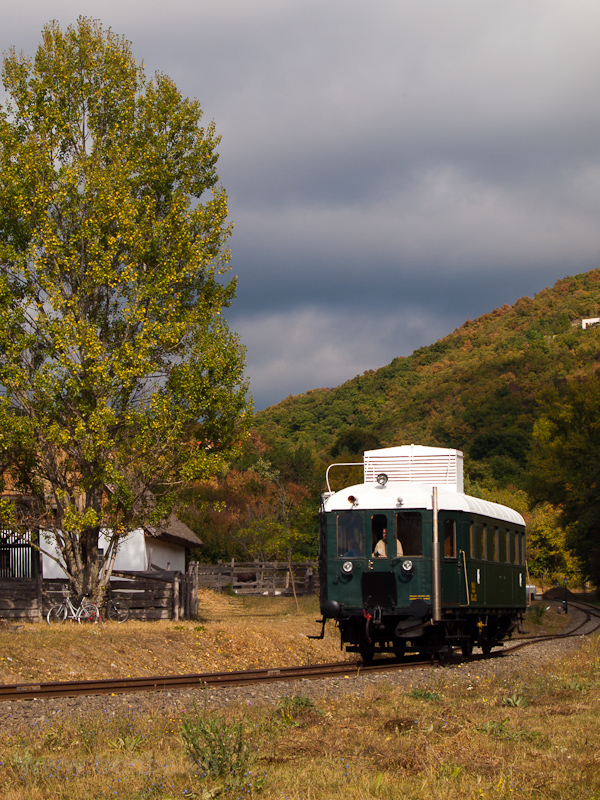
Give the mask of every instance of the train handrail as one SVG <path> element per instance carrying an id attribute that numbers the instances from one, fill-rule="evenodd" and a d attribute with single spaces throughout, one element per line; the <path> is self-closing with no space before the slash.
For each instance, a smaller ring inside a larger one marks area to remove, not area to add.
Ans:
<path id="1" fill-rule="evenodd" d="M 460 603 L 461 607 L 469 607 L 471 603 L 470 599 L 470 595 L 468 582 L 468 578 L 466 558 L 466 554 L 464 550 L 459 550 L 462 558 L 463 570 L 465 582 L 466 596 L 467 600 L 466 604 Z"/>
<path id="2" fill-rule="evenodd" d="M 326 473 L 326 479 L 327 489 L 330 494 L 332 491 L 330 487 L 329 480 L 329 472 L 333 467 L 346 466 L 364 466 L 363 462 L 347 462 L 345 463 L 335 463 L 328 466 Z"/>

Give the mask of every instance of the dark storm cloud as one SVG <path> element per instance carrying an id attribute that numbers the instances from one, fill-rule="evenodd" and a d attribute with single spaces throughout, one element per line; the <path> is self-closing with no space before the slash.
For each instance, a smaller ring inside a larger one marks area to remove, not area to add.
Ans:
<path id="1" fill-rule="evenodd" d="M 422 0 L 418 2 L 346 0 L 174 0 L 170 3 L 29 0 L 26 17 L 17 6 L 5 8 L 0 44 L 32 52 L 43 24 L 54 16 L 65 27 L 80 13 L 97 18 L 132 40 L 135 56 L 145 62 L 149 74 L 158 69 L 172 76 L 184 94 L 197 97 L 222 136 L 220 174 L 229 194 L 231 216 L 236 225 L 231 244 L 233 271 L 239 276 L 238 295 L 228 316 L 248 347 L 248 368 L 258 407 L 318 386 L 331 386 L 443 336 L 465 321 L 552 284 L 556 279 L 598 266 L 600 194 L 600 111 L 596 97 L 600 74 L 600 6 L 596 0 L 503 0 Z"/>

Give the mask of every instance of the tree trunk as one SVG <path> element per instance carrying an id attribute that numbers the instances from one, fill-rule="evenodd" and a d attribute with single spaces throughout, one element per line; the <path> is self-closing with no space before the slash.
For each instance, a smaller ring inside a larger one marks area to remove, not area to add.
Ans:
<path id="1" fill-rule="evenodd" d="M 299 604 L 295 584 L 295 580 L 292 566 L 291 555 L 291 550 L 288 553 L 288 566 L 292 587 L 293 594 L 295 601 L 297 613 L 299 613 Z"/>

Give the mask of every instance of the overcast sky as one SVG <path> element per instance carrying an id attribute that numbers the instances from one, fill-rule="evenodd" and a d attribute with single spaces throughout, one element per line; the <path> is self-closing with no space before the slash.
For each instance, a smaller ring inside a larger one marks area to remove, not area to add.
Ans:
<path id="1" fill-rule="evenodd" d="M 19 4 L 3 2 L 0 51 L 13 46 L 33 56 L 43 25 L 54 18 L 65 28 L 83 13 L 131 40 L 136 59 L 171 76 L 184 94 L 197 98 L 221 135 L 219 174 L 230 197 L 232 266 L 239 279 L 237 297 L 227 316 L 247 347 L 247 369 L 257 409 L 316 387 L 331 387 L 446 335 L 465 321 L 539 291 L 560 278 L 600 266 L 600 46 L 600 3 L 596 0 L 200 0 L 163 1 L 25 0 Z"/>

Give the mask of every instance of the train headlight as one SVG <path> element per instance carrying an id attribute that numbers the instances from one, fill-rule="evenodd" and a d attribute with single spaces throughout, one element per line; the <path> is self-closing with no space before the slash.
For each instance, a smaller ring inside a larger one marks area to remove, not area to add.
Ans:
<path id="1" fill-rule="evenodd" d="M 352 573 L 353 569 L 353 565 L 352 561 L 345 561 L 342 566 L 342 570 L 345 574 L 349 574 Z"/>
<path id="2" fill-rule="evenodd" d="M 410 560 L 405 560 L 402 564 L 402 568 L 405 572 L 409 572 L 412 571 L 413 567 L 413 562 Z"/>

